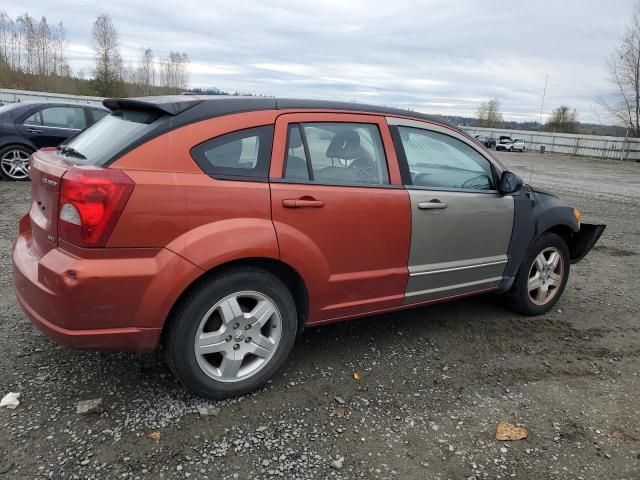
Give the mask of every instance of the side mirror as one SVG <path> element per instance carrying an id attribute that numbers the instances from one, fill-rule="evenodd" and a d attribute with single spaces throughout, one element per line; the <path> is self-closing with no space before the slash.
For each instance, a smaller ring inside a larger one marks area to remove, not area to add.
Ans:
<path id="1" fill-rule="evenodd" d="M 522 180 L 519 176 L 512 172 L 508 171 L 504 171 L 501 176 L 499 189 L 500 193 L 505 194 L 509 194 L 514 193 L 521 189 L 522 185 Z"/>

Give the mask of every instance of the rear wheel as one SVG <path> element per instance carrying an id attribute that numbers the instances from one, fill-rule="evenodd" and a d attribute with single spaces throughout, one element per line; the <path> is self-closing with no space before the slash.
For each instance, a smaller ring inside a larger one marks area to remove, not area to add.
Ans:
<path id="1" fill-rule="evenodd" d="M 0 174 L 4 179 L 17 181 L 29 179 L 29 158 L 33 151 L 27 147 L 20 145 L 10 145 L 0 149 Z"/>
<path id="2" fill-rule="evenodd" d="M 290 292 L 278 278 L 266 271 L 253 268 L 244 268 L 219 275 L 190 293 L 182 302 L 170 320 L 164 340 L 165 355 L 168 364 L 174 374 L 187 388 L 204 397 L 218 399 L 245 394 L 262 386 L 282 368 L 294 344 L 297 328 L 297 315 L 295 303 Z"/>
<path id="3" fill-rule="evenodd" d="M 567 283 L 570 267 L 568 246 L 561 237 L 552 233 L 545 233 L 531 246 L 520 268 L 513 286 L 508 295 L 510 307 L 516 311 L 525 315 L 538 315 L 543 314 L 550 310 L 560 298 Z"/>

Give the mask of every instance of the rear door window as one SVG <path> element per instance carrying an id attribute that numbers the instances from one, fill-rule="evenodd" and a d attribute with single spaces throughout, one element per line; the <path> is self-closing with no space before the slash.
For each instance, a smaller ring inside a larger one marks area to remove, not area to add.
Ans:
<path id="1" fill-rule="evenodd" d="M 312 123 L 293 124 L 289 127 L 284 178 L 291 181 L 305 181 L 323 184 L 371 185 L 389 185 L 389 178 L 383 146 L 378 127 L 374 124 L 318 122 Z"/>
<path id="2" fill-rule="evenodd" d="M 49 107 L 43 109 L 39 112 L 41 121 L 40 125 L 49 127 L 80 130 L 86 127 L 84 111 L 82 107 Z M 34 116 L 27 118 L 26 123 Z"/>
<path id="3" fill-rule="evenodd" d="M 268 125 L 239 131 L 220 136 L 192 148 L 192 157 L 204 172 L 214 177 L 237 179 L 267 179 L 269 169 L 273 131 L 273 125 Z"/>

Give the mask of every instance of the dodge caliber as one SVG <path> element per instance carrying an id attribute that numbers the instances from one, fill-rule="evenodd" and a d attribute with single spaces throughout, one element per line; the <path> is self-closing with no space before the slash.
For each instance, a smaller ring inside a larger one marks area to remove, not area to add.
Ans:
<path id="1" fill-rule="evenodd" d="M 12 252 L 17 299 L 34 324 L 59 343 L 75 348 L 150 351 L 160 347 L 171 370 L 185 386 L 203 397 L 218 398 L 244 394 L 262 386 L 282 368 L 302 328 L 490 292 L 504 293 L 505 304 L 523 315 L 545 314 L 559 299 L 568 281 L 570 265 L 581 260 L 597 241 L 606 226 L 582 223 L 579 211 L 547 192 L 525 185 L 480 144 L 457 128 L 422 114 L 360 104 L 266 98 L 171 96 L 105 100 L 110 114 L 59 147 L 41 149 L 31 156 L 32 200 L 29 213 L 22 218 Z"/>

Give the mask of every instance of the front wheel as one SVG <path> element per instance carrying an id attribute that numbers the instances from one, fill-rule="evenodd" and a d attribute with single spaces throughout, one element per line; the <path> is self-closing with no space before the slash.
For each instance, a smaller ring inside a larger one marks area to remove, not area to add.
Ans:
<path id="1" fill-rule="evenodd" d="M 297 330 L 297 315 L 295 303 L 289 290 L 278 278 L 266 271 L 254 268 L 242 268 L 221 274 L 202 284 L 184 298 L 170 320 L 163 341 L 167 363 L 175 376 L 189 389 L 201 396 L 216 399 L 246 394 L 262 386 L 282 368 L 293 347 Z"/>
<path id="2" fill-rule="evenodd" d="M 531 316 L 544 314 L 552 308 L 562 295 L 568 279 L 570 267 L 568 246 L 561 237 L 552 233 L 545 233 L 533 243 L 523 261 L 513 286 L 508 294 L 509 306 L 514 310 L 525 315 Z"/>

